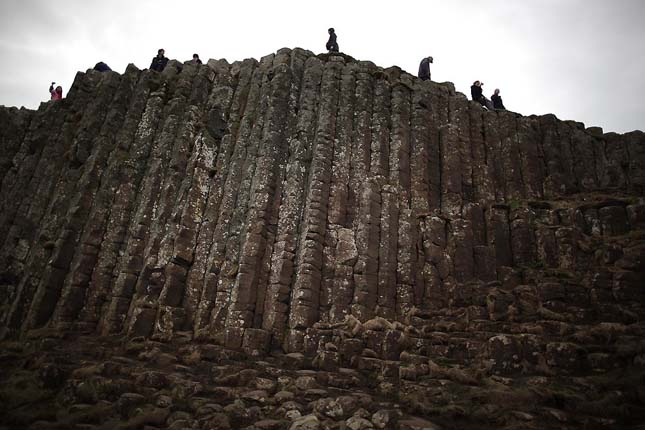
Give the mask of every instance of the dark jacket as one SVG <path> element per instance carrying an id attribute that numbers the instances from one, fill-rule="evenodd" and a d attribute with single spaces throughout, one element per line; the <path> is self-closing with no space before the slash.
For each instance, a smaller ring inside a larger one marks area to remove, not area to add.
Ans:
<path id="1" fill-rule="evenodd" d="M 164 57 L 159 57 L 158 55 L 154 57 L 150 66 L 150 70 L 155 70 L 159 72 L 163 71 L 166 66 L 168 62 L 168 58 Z"/>
<path id="2" fill-rule="evenodd" d="M 472 100 L 475 101 L 481 102 L 483 95 L 481 86 L 473 85 L 471 87 L 471 92 Z"/>
<path id="3" fill-rule="evenodd" d="M 496 109 L 500 109 L 505 110 L 502 99 L 499 95 L 493 94 L 491 97 L 492 102 L 493 104 L 493 108 Z"/>
<path id="4" fill-rule="evenodd" d="M 336 40 L 337 38 L 335 32 L 331 32 L 333 33 L 330 33 L 329 39 L 326 45 L 326 49 L 329 51 L 336 52 L 340 51 Z"/>
<path id="5" fill-rule="evenodd" d="M 111 69 L 106 63 L 102 62 L 98 62 L 94 67 L 94 70 L 96 70 L 100 72 L 104 72 L 111 71 Z"/>
<path id="6" fill-rule="evenodd" d="M 430 80 L 430 66 L 429 68 L 430 63 L 428 58 L 427 57 L 422 60 L 420 64 L 418 73 L 418 77 L 423 80 Z"/>

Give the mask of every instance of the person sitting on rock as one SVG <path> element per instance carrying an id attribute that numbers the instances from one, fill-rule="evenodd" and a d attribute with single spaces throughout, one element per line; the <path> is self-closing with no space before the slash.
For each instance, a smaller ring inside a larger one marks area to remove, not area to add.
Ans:
<path id="1" fill-rule="evenodd" d="M 49 91 L 51 95 L 51 100 L 60 100 L 63 98 L 62 95 L 63 91 L 61 86 L 58 86 L 54 89 L 55 82 L 52 82 L 49 88 Z"/>
<path id="2" fill-rule="evenodd" d="M 494 93 L 491 97 L 492 102 L 493 106 L 494 109 L 503 110 L 505 110 L 502 99 L 499 95 L 500 90 L 499 89 L 495 89 Z"/>
<path id="3" fill-rule="evenodd" d="M 198 64 L 202 64 L 202 61 L 200 59 L 198 54 L 196 52 L 192 57 L 191 63 L 196 65 Z"/>
<path id="4" fill-rule="evenodd" d="M 334 28 L 329 28 L 328 31 L 329 35 L 329 39 L 326 45 L 327 50 L 330 52 L 339 52 L 339 47 L 337 43 L 337 36 L 336 36 Z"/>
<path id="5" fill-rule="evenodd" d="M 94 66 L 93 70 L 94 70 L 101 72 L 105 72 L 113 70 L 105 63 L 101 61 Z"/>
<path id="6" fill-rule="evenodd" d="M 483 91 L 482 87 L 484 83 L 479 81 L 475 81 L 471 87 L 471 91 L 472 101 L 476 101 L 486 108 L 489 109 L 493 109 L 493 106 L 491 102 L 483 96 Z"/>
<path id="7" fill-rule="evenodd" d="M 150 70 L 154 70 L 160 72 L 162 72 L 166 66 L 168 62 L 168 59 L 164 56 L 165 52 L 165 50 L 163 49 L 159 49 L 158 52 L 157 56 L 153 57 L 152 62 L 150 66 Z"/>
<path id="8" fill-rule="evenodd" d="M 483 92 L 481 87 L 483 84 L 478 81 L 479 80 L 475 81 L 471 87 L 471 96 L 473 101 L 476 101 L 481 104 L 484 105 L 483 100 Z"/>
<path id="9" fill-rule="evenodd" d="M 430 80 L 431 78 L 430 68 L 429 64 L 434 62 L 433 61 L 433 57 L 429 56 L 430 57 L 423 58 L 420 64 L 418 73 L 418 77 L 423 80 Z"/>

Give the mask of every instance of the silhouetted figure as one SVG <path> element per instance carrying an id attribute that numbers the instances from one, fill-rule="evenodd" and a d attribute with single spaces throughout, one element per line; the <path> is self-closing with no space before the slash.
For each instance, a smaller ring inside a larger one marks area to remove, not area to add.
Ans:
<path id="1" fill-rule="evenodd" d="M 192 58 L 191 63 L 194 64 L 202 64 L 202 62 L 199 57 L 199 55 L 195 53 Z"/>
<path id="2" fill-rule="evenodd" d="M 495 89 L 494 93 L 491 97 L 491 100 L 493 104 L 493 108 L 495 109 L 504 110 L 506 109 L 503 104 L 502 98 L 499 95 L 500 90 L 499 89 Z"/>
<path id="3" fill-rule="evenodd" d="M 420 64 L 418 73 L 418 77 L 423 80 L 430 80 L 431 78 L 430 67 L 430 63 L 433 63 L 433 57 L 429 56 L 430 57 L 423 58 Z"/>
<path id="4" fill-rule="evenodd" d="M 488 109 L 493 109 L 493 106 L 491 102 L 483 96 L 483 91 L 482 86 L 484 85 L 483 82 L 475 81 L 471 87 L 471 92 L 472 100 L 477 102 Z"/>
<path id="5" fill-rule="evenodd" d="M 337 36 L 336 36 L 334 28 L 329 28 L 328 31 L 329 35 L 329 39 L 326 45 L 327 50 L 330 52 L 339 52 L 339 47 L 337 43 Z"/>
<path id="6" fill-rule="evenodd" d="M 163 49 L 159 49 L 158 52 L 157 56 L 153 57 L 152 62 L 150 66 L 150 70 L 154 70 L 159 72 L 163 71 L 166 66 L 168 62 L 168 59 L 164 56 L 165 52 L 165 50 Z"/>
<path id="7" fill-rule="evenodd" d="M 471 96 L 473 101 L 476 101 L 483 105 L 482 101 L 483 99 L 483 92 L 481 86 L 483 84 L 479 82 L 481 81 L 475 81 L 471 87 Z"/>
<path id="8" fill-rule="evenodd" d="M 96 64 L 93 69 L 100 72 L 105 72 L 113 70 L 105 63 L 101 61 Z"/>
<path id="9" fill-rule="evenodd" d="M 58 86 L 54 89 L 55 82 L 52 82 L 49 88 L 49 91 L 51 96 L 51 100 L 60 100 L 63 98 L 62 95 L 63 91 L 61 86 Z"/>

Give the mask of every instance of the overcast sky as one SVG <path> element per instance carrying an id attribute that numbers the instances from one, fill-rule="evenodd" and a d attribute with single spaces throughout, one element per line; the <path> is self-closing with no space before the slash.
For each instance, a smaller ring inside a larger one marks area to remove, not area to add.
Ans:
<path id="1" fill-rule="evenodd" d="M 129 62 L 146 69 L 158 48 L 164 48 L 169 59 L 189 60 L 195 51 L 202 59 L 225 58 L 230 62 L 251 57 L 258 59 L 283 47 L 301 47 L 317 53 L 324 52 L 328 27 L 335 26 L 341 51 L 361 60 L 369 60 L 383 67 L 396 65 L 415 75 L 421 57 L 433 55 L 432 80 L 453 82 L 458 90 L 470 96 L 469 88 L 474 80 L 484 81 L 484 93 L 488 98 L 497 87 L 507 108 L 525 115 L 554 113 L 561 119 L 571 119 L 609 131 L 622 132 L 645 128 L 645 0 L 429 0 L 417 1 L 397 0 L 335 1 L 278 0 L 176 1 L 0 0 L 0 104 L 36 108 L 40 102 L 49 98 L 47 90 L 51 80 L 60 83 L 66 95 L 77 70 L 86 70 L 102 59 L 117 72 L 123 72 Z"/>

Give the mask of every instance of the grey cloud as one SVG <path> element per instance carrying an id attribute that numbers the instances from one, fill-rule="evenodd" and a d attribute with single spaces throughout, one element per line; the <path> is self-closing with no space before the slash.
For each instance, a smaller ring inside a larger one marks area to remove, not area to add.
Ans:
<path id="1" fill-rule="evenodd" d="M 341 49 L 359 59 L 371 60 L 382 66 L 398 65 L 415 74 L 420 56 L 435 54 L 433 77 L 454 82 L 458 89 L 467 94 L 474 78 L 487 81 L 486 94 L 499 87 L 508 106 L 524 114 L 554 113 L 563 119 L 573 119 L 619 132 L 645 127 L 645 106 L 640 102 L 645 89 L 642 77 L 645 73 L 645 25 L 645 0 L 535 0 L 530 2 L 501 0 L 443 1 L 429 0 L 392 6 L 390 1 L 372 0 L 367 19 L 357 20 L 356 16 L 367 13 L 363 3 L 328 0 L 329 10 L 313 9 L 294 1 L 288 4 L 278 0 L 269 6 L 263 1 L 230 3 L 194 2 L 188 6 L 169 1 L 142 2 L 34 1 L 0 1 L 0 58 L 4 65 L 0 83 L 0 104 L 25 104 L 34 108 L 44 96 L 42 86 L 52 79 L 62 82 L 67 90 L 77 70 L 84 70 L 102 59 L 121 72 L 130 61 L 145 69 L 158 47 L 164 46 L 171 58 L 186 59 L 196 50 L 205 59 L 210 56 L 235 60 L 268 54 L 286 45 L 319 51 L 324 48 L 325 30 L 332 21 L 339 31 Z M 247 15 L 251 8 L 262 16 Z"/>

